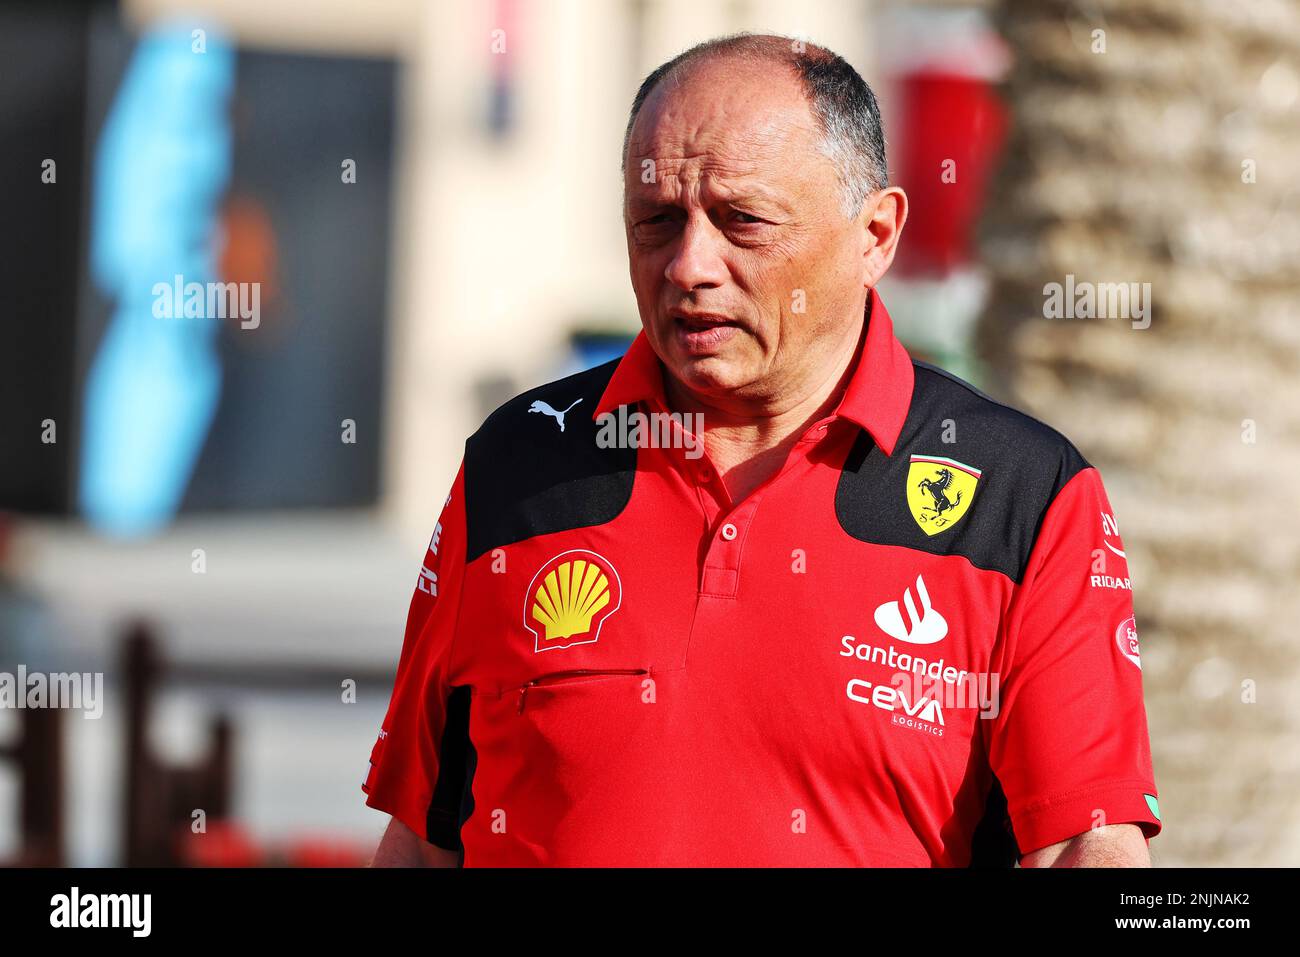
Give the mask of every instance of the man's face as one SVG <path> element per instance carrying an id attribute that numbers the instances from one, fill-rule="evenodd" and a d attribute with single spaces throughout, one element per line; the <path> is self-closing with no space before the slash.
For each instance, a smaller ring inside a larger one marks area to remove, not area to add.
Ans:
<path id="1" fill-rule="evenodd" d="M 841 208 L 842 190 L 833 163 L 819 151 L 820 133 L 797 79 L 781 67 L 757 68 L 721 60 L 695 68 L 679 86 L 667 80 L 647 99 L 632 131 L 626 168 L 624 212 L 631 278 L 646 336 L 673 376 L 698 397 L 780 405 L 798 393 L 855 340 L 866 299 L 864 256 L 872 241 L 861 217 L 846 219 Z"/>

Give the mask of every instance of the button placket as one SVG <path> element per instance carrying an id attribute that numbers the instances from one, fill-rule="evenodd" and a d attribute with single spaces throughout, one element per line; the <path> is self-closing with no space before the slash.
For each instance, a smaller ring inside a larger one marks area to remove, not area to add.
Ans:
<path id="1" fill-rule="evenodd" d="M 702 593 L 715 597 L 733 598 L 737 595 L 744 537 L 761 501 L 761 496 L 747 498 L 743 503 L 728 513 L 724 512 L 721 516 L 726 519 L 722 525 L 716 527 L 710 538 L 705 559 L 702 580 Z"/>

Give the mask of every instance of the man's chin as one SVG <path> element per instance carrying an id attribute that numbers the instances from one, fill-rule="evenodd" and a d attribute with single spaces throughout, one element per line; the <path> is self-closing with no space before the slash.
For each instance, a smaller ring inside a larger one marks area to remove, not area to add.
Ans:
<path id="1" fill-rule="evenodd" d="M 747 365 L 723 355 L 677 357 L 670 371 L 688 389 L 702 395 L 720 395 L 730 393 L 748 383 Z"/>

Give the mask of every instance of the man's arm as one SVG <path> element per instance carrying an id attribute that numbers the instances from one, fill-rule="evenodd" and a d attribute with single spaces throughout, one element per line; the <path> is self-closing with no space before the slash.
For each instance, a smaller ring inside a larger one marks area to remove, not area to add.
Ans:
<path id="1" fill-rule="evenodd" d="M 1020 582 L 1016 587 L 989 669 L 998 676 L 995 713 L 984 725 L 990 766 L 1006 795 L 1014 834 L 1021 849 L 1033 849 L 1021 866 L 1150 866 L 1144 839 L 1160 832 L 1160 826 L 1126 558 L 1097 470 L 1086 466 L 1064 482 L 1044 514 Z M 1102 820 L 1110 826 L 1091 828 Z"/>
<path id="2" fill-rule="evenodd" d="M 467 746 L 468 695 L 456 693 L 450 686 L 451 656 L 465 570 L 466 542 L 462 467 L 458 472 L 429 542 L 412 595 L 392 696 L 370 758 L 370 765 L 362 787 L 368 805 L 393 816 L 372 860 L 372 866 L 457 866 L 459 854 L 441 850 L 438 845 L 457 845 L 459 798 L 464 788 L 453 778 L 465 776 L 465 757 L 459 745 Z"/>
<path id="3" fill-rule="evenodd" d="M 1141 830 L 1137 825 L 1125 823 L 1094 828 L 1069 839 L 1031 852 L 1023 857 L 1020 862 L 1022 868 L 1061 867 L 1150 867 L 1151 863 L 1147 843 Z"/>
<path id="4" fill-rule="evenodd" d="M 369 866 L 374 867 L 429 867 L 456 868 L 459 863 L 460 853 L 438 847 L 423 840 L 394 816 L 381 839 Z"/>

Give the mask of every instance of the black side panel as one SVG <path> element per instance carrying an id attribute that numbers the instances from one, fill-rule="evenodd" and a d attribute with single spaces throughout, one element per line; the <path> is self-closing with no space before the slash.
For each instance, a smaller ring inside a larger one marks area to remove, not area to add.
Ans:
<path id="1" fill-rule="evenodd" d="M 955 377 L 923 363 L 914 363 L 916 374 L 913 401 L 893 455 L 885 455 L 863 431 L 847 457 L 836 493 L 836 511 L 843 530 L 859 540 L 873 544 L 902 546 L 933 554 L 963 556 L 977 567 L 1002 573 L 1019 582 L 1046 510 L 1061 488 L 1088 464 L 1064 437 L 1039 421 L 995 401 Z M 979 469 L 982 474 L 966 514 L 951 527 L 933 536 L 927 535 L 912 517 L 907 499 L 911 455 L 942 456 Z"/>
<path id="2" fill-rule="evenodd" d="M 449 694 L 443 734 L 439 749 L 439 771 L 426 819 L 428 842 L 444 849 L 463 851 L 459 828 L 468 814 L 462 817 L 464 801 L 472 782 L 473 769 L 476 763 L 476 754 L 469 738 L 469 719 L 471 692 L 470 686 L 458 686 Z M 472 812 L 472 797 L 469 806 Z"/>
<path id="3" fill-rule="evenodd" d="M 458 828 L 458 832 L 472 814 L 475 808 L 472 790 L 472 786 L 477 765 L 477 752 L 471 739 L 467 737 L 468 747 L 466 766 L 466 774 L 461 799 Z M 462 846 L 459 866 L 464 867 L 464 852 Z"/>
<path id="4" fill-rule="evenodd" d="M 635 449 L 601 449 L 597 443 L 598 425 L 591 417 L 617 365 L 618 360 L 540 387 L 509 401 L 491 415 L 477 433 L 467 441 L 465 455 L 465 487 L 467 518 L 467 563 L 494 549 L 541 535 L 604 524 L 616 518 L 630 501 L 637 462 Z M 529 412 L 537 401 L 564 415 L 564 431 L 555 417 L 543 411 Z"/>
<path id="5" fill-rule="evenodd" d="M 974 832 L 972 840 L 972 855 L 969 868 L 1013 868 L 1019 858 L 1019 851 L 1009 817 L 1007 799 L 995 775 L 987 798 L 985 812 Z"/>

